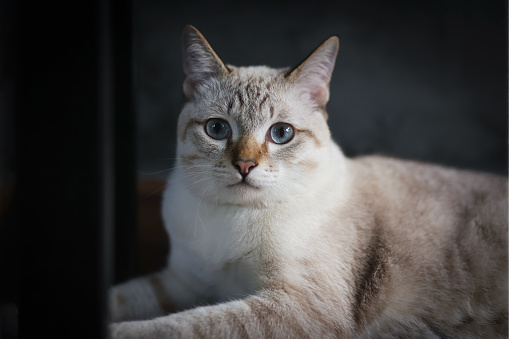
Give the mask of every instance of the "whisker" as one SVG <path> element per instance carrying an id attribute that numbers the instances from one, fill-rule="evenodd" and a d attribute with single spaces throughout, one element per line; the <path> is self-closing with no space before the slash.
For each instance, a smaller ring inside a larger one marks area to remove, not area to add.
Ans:
<path id="1" fill-rule="evenodd" d="M 187 185 L 188 189 L 189 188 L 194 185 L 198 183 L 202 182 L 208 179 L 208 177 L 206 177 L 201 179 L 200 179 L 193 182 Z"/>
<path id="2" fill-rule="evenodd" d="M 142 175 L 154 175 L 163 173 L 171 171 L 174 168 L 168 168 L 170 169 L 160 170 L 162 171 L 151 172 L 147 172 L 137 171 L 137 174 Z"/>
<path id="3" fill-rule="evenodd" d="M 152 192 L 147 194 L 143 196 L 143 198 L 147 198 L 156 194 L 160 192 L 166 188 L 167 187 L 167 183 L 165 182 L 161 185 L 162 186 L 158 188 Z"/>
<path id="4" fill-rule="evenodd" d="M 173 166 L 159 171 L 151 172 L 138 171 L 136 172 L 140 175 L 155 175 L 163 173 L 168 172 L 174 169 L 178 169 L 182 168 L 187 169 L 199 167 L 207 167 L 208 169 L 209 165 L 207 164 L 200 164 L 184 165 L 180 164 L 182 165 Z M 178 160 L 178 158 L 169 158 L 167 159 Z"/>
<path id="5" fill-rule="evenodd" d="M 206 229 L 200 214 L 200 209 L 203 198 L 208 191 L 213 185 L 214 187 L 214 182 L 212 182 L 202 192 L 200 195 L 199 200 L 196 211 L 195 225 L 194 232 L 194 236 L 196 236 L 196 232 L 197 220 L 199 220 L 204 230 Z M 207 213 L 208 213 L 207 209 L 206 212 Z"/>

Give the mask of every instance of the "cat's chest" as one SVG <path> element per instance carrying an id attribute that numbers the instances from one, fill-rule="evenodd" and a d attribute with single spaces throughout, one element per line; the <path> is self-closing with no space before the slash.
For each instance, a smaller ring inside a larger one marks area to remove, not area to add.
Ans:
<path id="1" fill-rule="evenodd" d="M 185 199 L 181 196 L 177 206 L 173 206 L 171 215 L 166 220 L 166 227 L 172 239 L 172 248 L 186 248 L 187 251 L 191 251 L 195 257 L 205 260 L 212 266 L 221 265 L 238 260 L 244 257 L 246 253 L 251 252 L 259 243 L 259 237 L 265 221 L 256 211 L 235 206 L 218 206 L 194 199 Z"/>
<path id="2" fill-rule="evenodd" d="M 251 292 L 259 286 L 257 279 L 257 273 L 261 264 L 261 257 L 260 252 L 266 244 L 264 234 L 269 226 L 270 220 L 262 211 L 236 206 L 218 206 L 199 200 L 185 192 L 180 191 L 175 187 L 166 192 L 163 204 L 163 211 L 166 227 L 171 239 L 171 246 L 170 265 L 190 276 L 207 291 L 214 300 L 224 300 Z"/>

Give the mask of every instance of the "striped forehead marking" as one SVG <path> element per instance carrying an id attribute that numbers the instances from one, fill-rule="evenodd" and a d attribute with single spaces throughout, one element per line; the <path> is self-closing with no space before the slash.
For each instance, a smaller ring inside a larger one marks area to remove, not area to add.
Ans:
<path id="1" fill-rule="evenodd" d="M 250 78 L 246 80 L 240 81 L 234 85 L 235 90 L 228 103 L 228 114 L 231 113 L 234 106 L 237 110 L 241 111 L 245 109 L 255 109 L 261 110 L 270 97 L 270 90 L 271 86 L 270 81 L 260 78 Z"/>

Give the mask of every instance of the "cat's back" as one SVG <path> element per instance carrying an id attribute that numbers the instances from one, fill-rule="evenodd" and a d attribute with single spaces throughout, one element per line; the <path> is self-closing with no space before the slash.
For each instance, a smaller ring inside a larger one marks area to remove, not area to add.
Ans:
<path id="1" fill-rule="evenodd" d="M 363 156 L 350 161 L 353 180 L 361 192 L 370 191 L 385 199 L 389 198 L 393 201 L 416 201 L 435 200 L 453 203 L 457 205 L 466 204 L 472 207 L 486 205 L 502 207 L 507 205 L 507 177 L 495 174 L 450 168 L 438 165 L 408 160 L 403 160 L 380 156 Z"/>
<path id="2" fill-rule="evenodd" d="M 408 234 L 411 239 L 435 237 L 443 238 L 452 237 L 470 225 L 482 226 L 492 236 L 502 241 L 502 246 L 507 247 L 508 211 L 507 178 L 499 175 L 449 168 L 437 165 L 378 156 L 367 156 L 351 160 L 351 166 L 353 201 L 362 201 L 374 217 L 375 221 L 389 231 L 402 234 Z"/>

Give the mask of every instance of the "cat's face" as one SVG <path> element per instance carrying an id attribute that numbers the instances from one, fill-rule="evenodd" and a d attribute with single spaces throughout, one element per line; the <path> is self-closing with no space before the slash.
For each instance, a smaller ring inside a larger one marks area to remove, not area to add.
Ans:
<path id="1" fill-rule="evenodd" d="M 291 199 L 310 190 L 328 162 L 327 155 L 330 138 L 324 108 L 328 95 L 328 82 L 332 68 L 327 75 L 325 85 L 321 82 L 307 91 L 299 81 L 304 71 L 301 66 L 291 73 L 265 67 L 249 67 L 239 68 L 222 64 L 203 38 L 194 28 L 184 34 L 184 56 L 194 64 L 185 63 L 186 79 L 184 91 L 188 99 L 179 118 L 177 155 L 190 191 L 203 200 L 220 203 L 263 205 Z"/>

